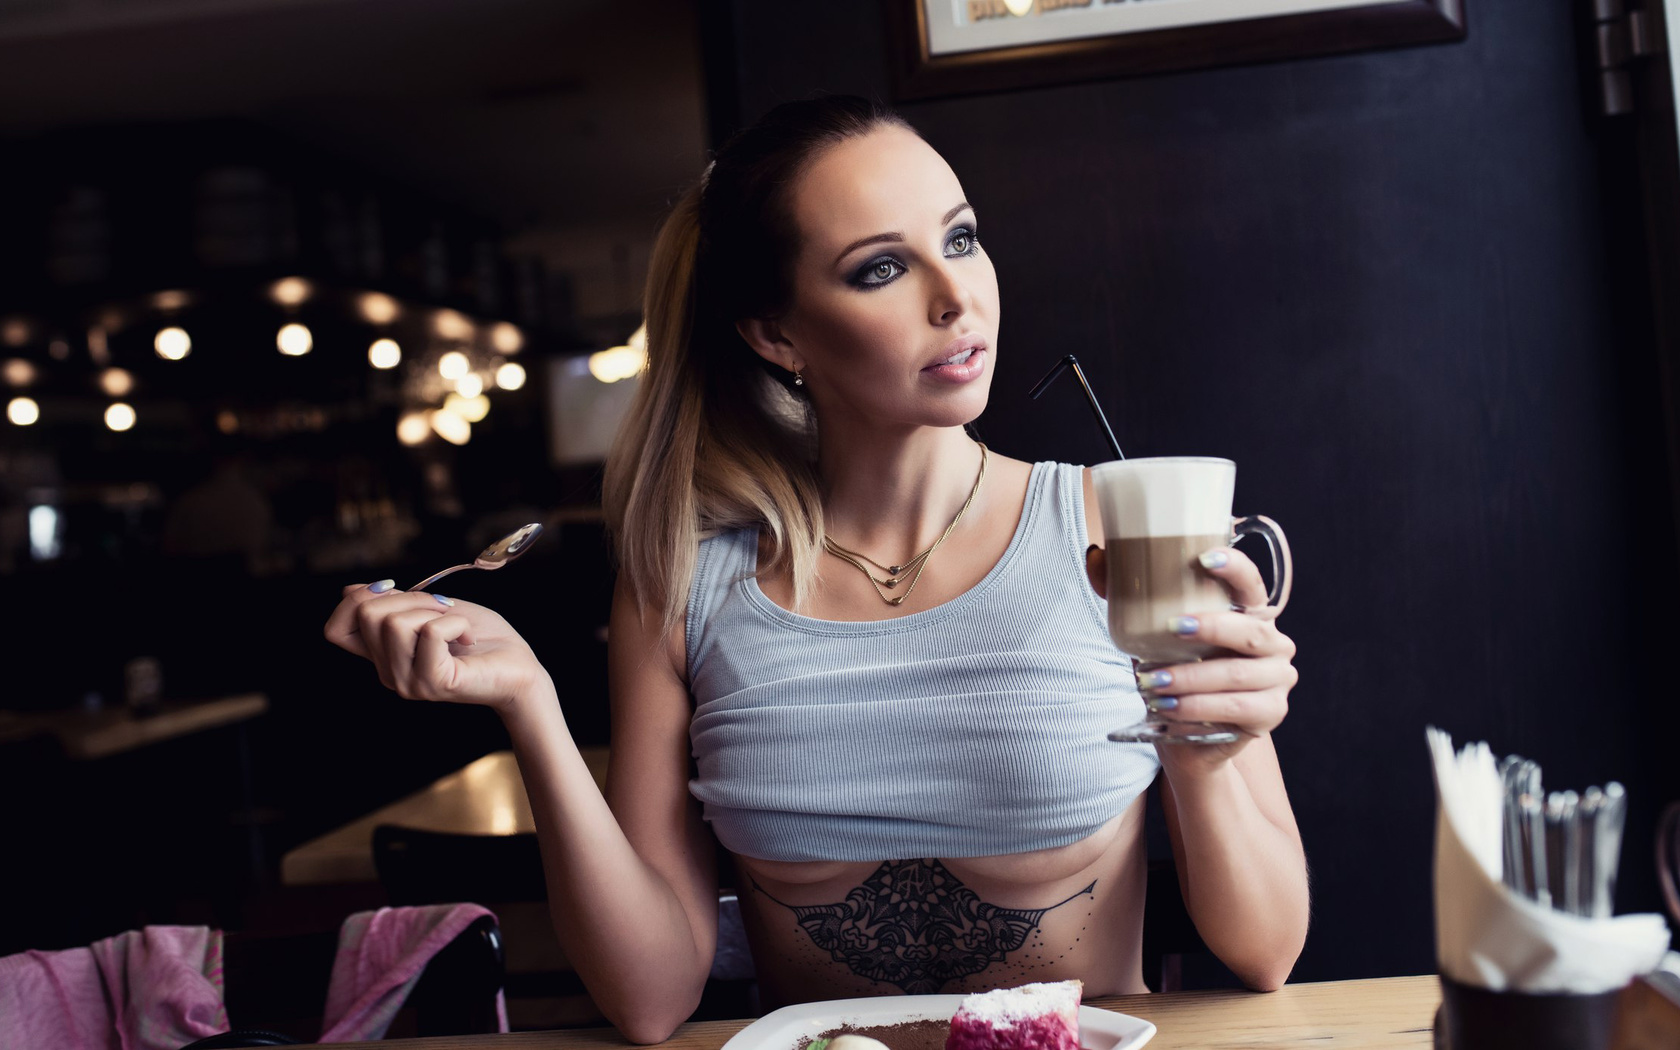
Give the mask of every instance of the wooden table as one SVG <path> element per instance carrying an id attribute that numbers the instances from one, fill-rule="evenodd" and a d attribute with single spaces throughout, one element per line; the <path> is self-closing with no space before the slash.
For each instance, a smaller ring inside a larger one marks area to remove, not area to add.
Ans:
<path id="1" fill-rule="evenodd" d="M 138 718 L 126 706 L 109 706 L 96 711 L 73 710 L 36 713 L 0 712 L 0 743 L 40 735 L 56 736 L 68 758 L 83 760 L 100 759 L 162 741 L 252 719 L 268 711 L 269 701 L 263 693 L 250 693 L 203 701 L 163 703 L 151 714 Z"/>
<path id="2" fill-rule="evenodd" d="M 1372 1050 L 1425 1050 L 1432 1045 L 1432 1019 L 1440 1000 L 1439 982 L 1434 975 L 1292 985 L 1269 995 L 1236 991 L 1194 992 L 1098 998 L 1088 1003 L 1153 1021 L 1159 1030 L 1147 1050 L 1223 1050 L 1300 1047 Z M 385 1041 L 381 1045 L 396 1050 L 618 1050 L 629 1045 L 614 1029 L 599 1029 Z M 722 1021 L 685 1024 L 663 1045 L 678 1050 L 716 1050 L 749 1022 Z"/>
<path id="3" fill-rule="evenodd" d="M 512 751 L 499 751 L 485 756 L 417 792 L 299 846 L 282 857 L 281 883 L 290 886 L 377 882 L 372 847 L 373 829 L 381 823 L 425 830 L 458 834 L 507 835 L 535 831 L 531 809 Z M 581 748 L 583 756 L 598 784 L 604 785 L 608 748 Z"/>

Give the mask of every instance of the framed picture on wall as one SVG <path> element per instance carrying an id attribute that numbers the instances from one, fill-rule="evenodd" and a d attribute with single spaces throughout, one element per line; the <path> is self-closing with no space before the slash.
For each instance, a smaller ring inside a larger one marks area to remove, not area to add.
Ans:
<path id="1" fill-rule="evenodd" d="M 900 99 L 919 99 L 1223 65 L 1229 65 L 1462 39 L 1466 35 L 1465 0 L 885 0 L 893 39 L 895 95 Z"/>

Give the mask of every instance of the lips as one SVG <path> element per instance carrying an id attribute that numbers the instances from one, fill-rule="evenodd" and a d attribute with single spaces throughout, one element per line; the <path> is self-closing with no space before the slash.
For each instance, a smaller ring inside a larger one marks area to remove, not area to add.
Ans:
<path id="1" fill-rule="evenodd" d="M 969 334 L 954 339 L 943 348 L 939 356 L 923 369 L 925 371 L 946 366 L 959 366 L 965 364 L 975 352 L 986 349 L 986 340 L 980 334 Z"/>

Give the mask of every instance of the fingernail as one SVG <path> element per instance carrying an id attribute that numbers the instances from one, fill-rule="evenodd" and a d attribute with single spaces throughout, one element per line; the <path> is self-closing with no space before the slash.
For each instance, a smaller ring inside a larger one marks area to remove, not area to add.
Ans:
<path id="1" fill-rule="evenodd" d="M 1172 685 L 1174 677 L 1170 671 L 1158 670 L 1145 673 L 1141 678 L 1140 685 L 1143 689 L 1156 690 Z"/>
<path id="2" fill-rule="evenodd" d="M 1225 567 L 1229 561 L 1228 555 L 1224 551 L 1214 550 L 1202 553 L 1199 557 L 1200 564 L 1205 568 L 1216 569 Z"/>
<path id="3" fill-rule="evenodd" d="M 446 606 L 454 606 L 455 602 L 451 599 L 445 596 L 438 594 L 434 594 L 433 597 L 439 603 Z"/>
<path id="4" fill-rule="evenodd" d="M 374 593 L 384 593 L 394 588 L 396 582 L 392 579 L 386 579 L 375 582 L 369 585 L 367 589 Z"/>
<path id="5" fill-rule="evenodd" d="M 1193 616 L 1176 616 L 1169 618 L 1168 629 L 1177 635 L 1193 635 L 1198 632 L 1200 625 L 1199 620 Z"/>
<path id="6" fill-rule="evenodd" d="M 1169 696 L 1159 696 L 1151 698 L 1148 702 L 1148 708 L 1152 711 L 1173 710 L 1179 706 L 1179 702 L 1178 698 Z"/>

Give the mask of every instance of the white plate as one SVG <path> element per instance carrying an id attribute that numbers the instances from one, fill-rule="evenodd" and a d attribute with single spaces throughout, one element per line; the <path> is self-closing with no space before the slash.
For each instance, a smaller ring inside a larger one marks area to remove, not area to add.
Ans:
<path id="1" fill-rule="evenodd" d="M 871 1026 L 929 1019 L 949 1020 L 965 996 L 959 994 L 891 996 L 812 1002 L 781 1008 L 756 1020 L 724 1044 L 722 1050 L 793 1050 L 801 1038 L 813 1038 L 825 1031 L 842 1025 Z M 1079 1007 L 1080 1040 L 1084 1050 L 1133 1050 L 1146 1044 L 1156 1032 L 1156 1026 L 1143 1019 L 1090 1006 Z"/>

